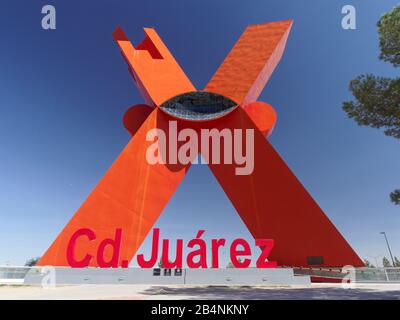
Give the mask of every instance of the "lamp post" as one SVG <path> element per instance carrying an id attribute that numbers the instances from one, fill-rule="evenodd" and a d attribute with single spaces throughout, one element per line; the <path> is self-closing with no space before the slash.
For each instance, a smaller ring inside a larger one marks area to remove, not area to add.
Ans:
<path id="1" fill-rule="evenodd" d="M 386 242 L 390 255 L 392 262 L 392 266 L 395 267 L 395 263 L 393 257 L 390 247 L 387 237 L 385 232 L 380 232 L 380 234 L 383 234 L 385 238 Z"/>

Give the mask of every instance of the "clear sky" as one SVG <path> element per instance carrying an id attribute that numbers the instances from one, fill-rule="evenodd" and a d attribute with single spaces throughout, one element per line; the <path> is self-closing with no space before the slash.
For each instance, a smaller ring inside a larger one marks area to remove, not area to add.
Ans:
<path id="1" fill-rule="evenodd" d="M 260 98 L 274 106 L 278 113 L 278 122 L 270 141 L 361 257 L 388 255 L 385 242 L 379 231 L 386 231 L 394 253 L 400 257 L 400 209 L 389 202 L 389 193 L 400 186 L 400 142 L 375 129 L 357 126 L 341 109 L 342 101 L 351 98 L 347 83 L 358 74 L 369 73 L 385 76 L 395 76 L 399 73 L 391 65 L 378 60 L 379 50 L 376 23 L 384 12 L 388 11 L 399 1 L 393 0 L 310 0 L 304 1 L 282 0 L 223 0 L 83 1 L 38 1 L 7 0 L 0 3 L 0 264 L 23 264 L 28 257 L 41 256 L 130 139 L 120 120 L 128 107 L 143 101 L 135 87 L 111 35 L 116 26 L 122 26 L 135 45 L 143 39 L 142 27 L 154 27 L 197 88 L 203 88 L 247 25 L 294 18 L 295 22 L 284 57 Z M 157 223 L 163 238 L 194 238 L 198 229 L 206 229 L 205 239 L 224 237 L 231 239 L 242 236 L 252 242 L 251 237 L 231 204 L 207 167 L 194 165 Z M 57 29 L 52 31 L 41 30 L 41 9 L 44 4 L 54 4 L 57 10 Z M 357 30 L 342 30 L 341 25 L 341 7 L 350 3 L 357 8 Z M 140 250 L 147 251 L 150 243 L 148 238 Z"/>

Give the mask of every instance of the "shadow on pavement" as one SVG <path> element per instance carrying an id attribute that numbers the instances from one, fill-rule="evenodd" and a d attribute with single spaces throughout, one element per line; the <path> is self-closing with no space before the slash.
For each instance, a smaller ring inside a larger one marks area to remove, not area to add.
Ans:
<path id="1" fill-rule="evenodd" d="M 283 288 L 279 287 L 275 288 L 245 287 L 226 287 L 218 286 L 196 287 L 170 287 L 156 286 L 142 291 L 141 294 L 148 295 L 163 295 L 186 296 L 182 299 L 203 299 L 224 300 L 246 299 L 255 300 L 259 299 L 264 300 L 292 300 L 315 299 L 346 300 L 354 300 L 383 299 L 396 300 L 400 299 L 400 290 L 380 290 L 353 288 Z"/>

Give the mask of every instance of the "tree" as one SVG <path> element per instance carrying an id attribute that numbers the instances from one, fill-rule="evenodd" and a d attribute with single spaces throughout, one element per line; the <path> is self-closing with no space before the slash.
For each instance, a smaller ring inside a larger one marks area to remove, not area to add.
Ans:
<path id="1" fill-rule="evenodd" d="M 160 258 L 158 264 L 158 268 L 165 268 L 163 264 L 162 258 Z M 169 263 L 172 263 L 170 262 L 172 261 L 168 260 Z"/>
<path id="2" fill-rule="evenodd" d="M 400 267 L 400 260 L 396 257 L 394 257 L 395 268 L 396 267 Z"/>
<path id="3" fill-rule="evenodd" d="M 385 257 L 384 256 L 382 261 L 383 263 L 383 267 L 388 268 L 393 266 L 391 265 L 389 260 Z"/>
<path id="4" fill-rule="evenodd" d="M 348 117 L 355 120 L 358 125 L 367 126 L 384 129 L 384 133 L 389 136 L 400 139 L 400 78 L 391 79 L 391 78 L 375 76 L 371 74 L 359 76 L 350 82 L 349 88 L 355 99 L 354 101 L 347 101 L 343 103 L 343 110 L 347 113 Z M 380 59 L 384 61 L 389 62 L 395 67 L 400 67 L 400 6 L 397 6 L 390 12 L 383 15 L 377 24 L 380 41 Z M 396 205 L 400 205 L 400 189 L 390 193 L 390 200 Z"/>
<path id="5" fill-rule="evenodd" d="M 226 268 L 236 268 L 232 262 L 229 262 Z M 242 263 L 244 261 L 240 258 L 237 259 L 238 263 Z"/>
<path id="6" fill-rule="evenodd" d="M 380 36 L 380 46 L 381 52 L 380 59 L 390 62 L 396 67 L 400 66 L 400 6 L 397 6 L 390 12 L 383 15 L 378 23 L 378 29 Z"/>
<path id="7" fill-rule="evenodd" d="M 25 266 L 32 267 L 36 265 L 40 259 L 40 257 L 34 257 L 36 258 L 31 258 L 26 261 Z"/>
<path id="8" fill-rule="evenodd" d="M 400 205 L 400 190 L 396 190 L 390 194 L 391 201 L 397 205 Z"/>
<path id="9" fill-rule="evenodd" d="M 364 263 L 367 268 L 374 268 L 376 267 L 372 264 L 371 264 L 369 260 L 365 259 L 364 258 Z"/>

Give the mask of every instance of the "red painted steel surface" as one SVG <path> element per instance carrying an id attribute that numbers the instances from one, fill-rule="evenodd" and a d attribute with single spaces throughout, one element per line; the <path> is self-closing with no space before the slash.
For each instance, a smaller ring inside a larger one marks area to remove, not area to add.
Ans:
<path id="1" fill-rule="evenodd" d="M 307 256 L 323 256 L 323 266 L 342 266 L 347 265 L 362 266 L 363 262 L 360 259 L 299 181 L 267 140 L 243 110 L 239 108 L 219 122 L 216 128 L 236 128 L 240 127 L 255 130 L 254 148 L 254 172 L 249 175 L 235 175 L 236 166 L 228 164 L 220 165 L 209 164 L 210 168 L 232 203 L 254 238 L 259 239 L 275 239 L 275 245 L 269 257 L 272 261 L 276 261 L 282 266 L 308 266 Z"/>
<path id="2" fill-rule="evenodd" d="M 245 105 L 248 103 L 256 101 L 281 58 L 283 54 L 289 33 L 293 24 L 292 20 L 248 26 L 215 74 L 205 88 L 206 91 L 218 93 L 231 99 L 239 104 Z"/>
<path id="3" fill-rule="evenodd" d="M 323 257 L 322 266 L 364 265 L 360 259 L 283 161 L 265 137 L 270 134 L 276 121 L 276 113 L 270 105 L 256 100 L 282 56 L 293 21 L 284 21 L 261 25 L 249 26 L 210 81 L 205 90 L 226 96 L 243 106 L 218 119 L 199 123 L 173 119 L 157 108 L 162 103 L 172 97 L 195 89 L 157 34 L 153 29 L 145 29 L 146 39 L 135 49 L 120 28 L 115 31 L 114 36 L 129 66 L 130 71 L 139 89 L 148 105 L 138 105 L 128 110 L 124 117 L 124 124 L 133 137 L 108 171 L 41 259 L 39 265 L 68 266 L 66 254 L 69 240 L 76 230 L 90 227 L 98 237 L 91 242 L 83 236 L 78 242 L 75 251 L 78 260 L 90 253 L 93 257 L 89 265 L 97 267 L 96 249 L 102 239 L 115 237 L 115 229 L 122 229 L 122 241 L 119 265 L 126 265 L 132 258 L 154 224 L 186 173 L 190 166 L 160 164 L 149 165 L 144 155 L 150 143 L 145 141 L 147 132 L 155 128 L 167 129 L 169 120 L 177 121 L 178 129 L 191 128 L 198 131 L 205 128 L 255 129 L 254 172 L 246 176 L 235 175 L 235 165 L 223 164 L 209 166 L 251 233 L 256 238 L 275 239 L 275 246 L 269 257 L 283 266 L 311 266 L 307 257 Z M 111 252 L 106 252 L 106 260 L 111 258 Z"/>
<path id="4" fill-rule="evenodd" d="M 71 237 L 78 229 L 87 228 L 93 230 L 96 235 L 96 240 L 90 241 L 85 237 L 80 237 L 75 247 L 75 260 L 82 260 L 88 253 L 94 257 L 90 262 L 90 266 L 99 266 L 96 257 L 97 251 L 100 241 L 106 238 L 115 238 L 115 229 L 122 228 L 122 242 L 119 266 L 125 261 L 130 261 L 137 250 L 154 224 L 186 173 L 188 166 L 149 165 L 145 157 L 146 150 L 151 143 L 146 141 L 146 133 L 153 128 L 163 128 L 166 124 L 164 115 L 160 117 L 160 109 L 155 109 L 150 115 L 131 140 L 73 217 L 41 259 L 39 265 L 69 266 L 66 255 L 67 247 Z M 111 258 L 110 252 L 106 252 L 105 261 Z"/>
<path id="5" fill-rule="evenodd" d="M 117 28 L 113 35 L 120 49 L 123 56 L 128 64 L 131 73 L 139 90 L 147 103 L 153 106 L 158 106 L 169 99 L 180 94 L 191 91 L 195 91 L 194 87 L 165 45 L 154 29 L 148 28 L 144 29 L 146 36 L 142 43 L 135 49 L 121 28 Z"/>

